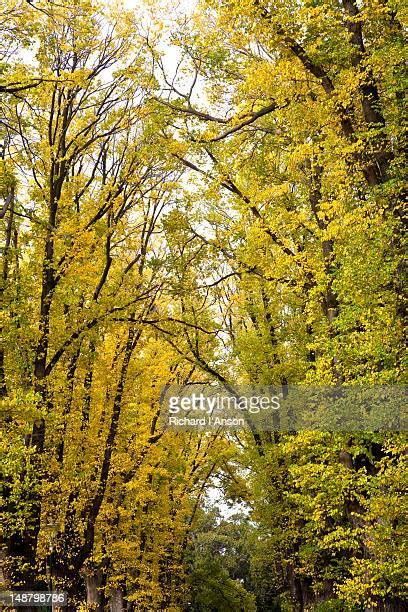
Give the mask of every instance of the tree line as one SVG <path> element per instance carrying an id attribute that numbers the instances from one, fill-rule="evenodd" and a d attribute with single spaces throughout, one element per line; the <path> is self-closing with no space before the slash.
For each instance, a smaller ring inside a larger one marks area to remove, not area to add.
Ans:
<path id="1" fill-rule="evenodd" d="M 0 581 L 5 589 L 43 590 L 48 587 L 68 591 L 69 609 L 154 610 L 403 610 L 406 599 L 404 501 L 406 439 L 403 433 L 322 431 L 209 433 L 164 431 L 159 417 L 162 387 L 215 381 L 224 384 L 345 386 L 396 385 L 406 383 L 404 343 L 406 312 L 405 253 L 404 14 L 400 0 L 204 1 L 183 11 L 163 2 L 149 9 L 83 0 L 71 2 L 7 0 L 1 10 L 0 101 L 3 341 L 0 352 L 2 517 Z M 240 504 L 246 511 L 228 520 L 210 506 L 212 486 L 222 490 L 223 504 Z"/>

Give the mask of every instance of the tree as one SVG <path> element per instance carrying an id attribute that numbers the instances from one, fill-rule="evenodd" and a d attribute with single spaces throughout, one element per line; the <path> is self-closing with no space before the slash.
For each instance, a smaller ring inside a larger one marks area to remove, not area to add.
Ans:
<path id="1" fill-rule="evenodd" d="M 1 355 L 3 524 L 2 565 L 7 588 L 45 588 L 48 575 L 54 586 L 68 591 L 71 610 L 83 606 L 118 609 L 247 609 L 351 609 L 357 607 L 402 610 L 404 553 L 401 500 L 405 441 L 399 432 L 281 432 L 273 422 L 267 430 L 225 434 L 163 431 L 159 392 L 169 384 L 280 385 L 348 386 L 394 385 L 403 383 L 404 284 L 403 265 L 405 219 L 401 203 L 404 193 L 402 107 L 402 11 L 399 2 L 203 2 L 177 19 L 162 3 L 149 23 L 147 14 L 80 0 L 69 7 L 55 2 L 8 2 L 2 12 L 4 50 L 2 73 L 0 192 L 5 247 L 2 280 L 5 341 Z M 230 499 L 243 499 L 250 506 L 250 521 L 218 522 L 203 512 L 205 493 L 215 472 Z M 179 63 L 175 75 L 169 71 L 168 44 Z"/>
<path id="2" fill-rule="evenodd" d="M 173 38 L 186 68 L 175 76 L 163 73 L 162 108 L 174 118 L 166 136 L 170 152 L 199 179 L 200 191 L 186 193 L 183 244 L 201 244 L 213 273 L 206 288 L 222 312 L 218 325 L 228 337 L 235 363 L 228 373 L 212 366 L 202 350 L 195 360 L 217 379 L 257 383 L 362 384 L 402 382 L 401 347 L 404 314 L 401 269 L 403 220 L 401 212 L 403 150 L 400 129 L 393 119 L 400 114 L 400 33 L 398 11 L 383 4 L 370 5 L 315 3 L 303 6 L 223 3 L 206 2 L 195 15 L 197 27 L 180 28 Z M 283 505 L 282 512 L 269 518 L 264 528 L 274 530 L 283 550 L 279 564 L 287 573 L 284 586 L 300 608 L 322 596 L 325 600 L 347 591 L 348 572 L 359 566 L 358 555 L 370 554 L 367 502 L 377 485 L 377 475 L 388 456 L 386 436 L 368 434 L 337 436 L 325 440 L 327 457 L 317 452 L 299 471 L 313 474 L 312 482 L 292 492 L 291 478 L 301 457 L 291 455 L 292 445 L 302 444 L 303 438 L 274 435 L 257 436 L 254 449 L 254 472 L 270 478 L 271 497 L 259 502 L 263 506 Z M 327 528 L 337 544 L 331 575 L 327 569 L 327 537 L 312 531 L 309 541 L 302 529 L 310 526 L 310 505 L 304 517 L 301 508 L 308 490 L 315 490 L 315 501 L 337 499 L 340 524 L 328 522 Z M 398 584 L 389 585 L 385 561 L 381 579 L 377 573 L 371 592 L 364 582 L 359 595 L 349 603 L 402 606 Z M 335 480 L 338 497 L 325 488 L 322 472 L 327 474 L 329 487 Z M 345 552 L 337 541 L 345 527 L 347 532 Z M 311 448 L 320 448 L 319 437 L 312 437 Z M 293 538 L 281 535 L 291 524 Z M 392 596 L 381 589 L 384 579 Z M 316 551 L 324 540 L 323 555 Z M 201 266 L 201 279 L 209 279 Z"/>

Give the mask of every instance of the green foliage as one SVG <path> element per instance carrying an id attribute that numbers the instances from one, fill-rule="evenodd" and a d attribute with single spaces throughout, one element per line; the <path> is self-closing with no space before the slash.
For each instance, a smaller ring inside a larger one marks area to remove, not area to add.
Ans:
<path id="1" fill-rule="evenodd" d="M 241 610 L 246 612 L 256 611 L 255 596 L 250 579 L 249 554 L 247 536 L 248 524 L 238 516 L 228 521 L 219 521 L 218 517 L 210 514 L 202 516 L 191 535 L 191 544 L 186 556 L 188 571 L 188 596 L 189 602 L 186 608 L 200 612 L 209 612 L 213 611 L 226 612 L 236 610 Z"/>

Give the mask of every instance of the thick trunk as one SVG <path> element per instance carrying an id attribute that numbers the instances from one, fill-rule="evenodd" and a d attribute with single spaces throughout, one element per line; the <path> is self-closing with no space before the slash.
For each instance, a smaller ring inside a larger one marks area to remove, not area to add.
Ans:
<path id="1" fill-rule="evenodd" d="M 117 588 L 112 591 L 110 598 L 109 607 L 110 612 L 123 612 L 126 608 L 124 601 L 122 589 Z"/>
<path id="2" fill-rule="evenodd" d="M 86 591 L 87 605 L 93 610 L 97 612 L 103 612 L 103 599 L 101 589 L 103 586 L 103 577 L 102 572 L 98 571 L 93 572 L 85 574 L 86 587 Z"/>
<path id="3" fill-rule="evenodd" d="M 333 281 L 337 263 L 336 265 L 334 250 L 334 243 L 331 239 L 322 241 L 322 253 L 323 257 L 325 274 L 327 279 L 327 285 L 322 297 L 321 308 L 328 323 L 329 335 L 333 339 L 336 335 L 335 322 L 339 313 L 340 305 L 337 295 L 333 288 Z M 324 168 L 317 164 L 313 164 L 311 160 L 307 160 L 305 166 L 308 176 L 309 198 L 310 206 L 319 230 L 323 231 L 327 229 L 330 220 L 322 216 L 320 206 L 322 198 L 321 181 Z M 338 358 L 336 355 L 332 359 L 332 372 L 334 380 L 338 386 L 344 382 Z"/>
<path id="4" fill-rule="evenodd" d="M 44 247 L 44 255 L 42 267 L 42 282 L 40 302 L 39 339 L 36 347 L 34 365 L 34 389 L 39 398 L 39 402 L 42 413 L 45 406 L 48 411 L 52 408 L 47 395 L 47 374 L 46 369 L 49 341 L 51 303 L 56 284 L 54 265 L 54 237 L 59 199 L 63 182 L 63 176 L 53 162 L 50 177 L 50 187 L 49 208 L 47 230 Z M 27 494 L 27 504 L 30 509 L 30 515 L 25 527 L 24 531 L 14 534 L 10 540 L 9 552 L 13 559 L 15 584 L 21 584 L 24 588 L 36 590 L 38 571 L 36 553 L 38 536 L 40 528 L 41 510 L 41 497 L 34 487 L 32 491 Z M 32 448 L 31 464 L 39 482 L 44 477 L 43 455 L 46 429 L 44 418 L 40 418 L 33 425 L 31 434 L 26 437 L 26 446 Z M 22 479 L 26 478 L 23 472 Z"/>

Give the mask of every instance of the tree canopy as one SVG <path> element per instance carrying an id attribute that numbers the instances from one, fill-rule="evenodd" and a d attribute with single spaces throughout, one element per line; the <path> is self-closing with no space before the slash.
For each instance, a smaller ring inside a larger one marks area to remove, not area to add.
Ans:
<path id="1" fill-rule="evenodd" d="M 2 245 L 2 341 L 0 352 L 2 528 L 0 534 L 0 591 L 66 590 L 69 610 L 201 611 L 404 610 L 406 603 L 406 436 L 403 431 L 216 431 L 167 431 L 162 424 L 162 391 L 170 385 L 202 384 L 333 387 L 406 385 L 406 252 L 405 5 L 399 0 L 202 0 L 198 3 L 65 1 L 5 0 L 0 10 L 0 198 Z"/>

